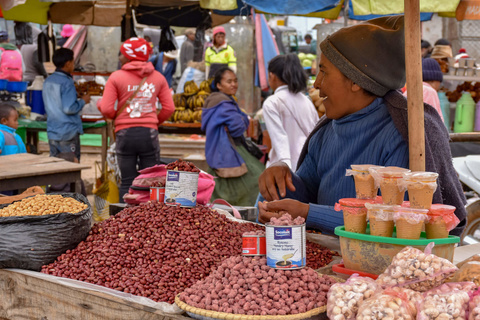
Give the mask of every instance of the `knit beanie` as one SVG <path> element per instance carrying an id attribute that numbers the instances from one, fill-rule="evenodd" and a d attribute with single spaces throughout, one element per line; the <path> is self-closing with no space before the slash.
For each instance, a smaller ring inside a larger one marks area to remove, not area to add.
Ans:
<path id="1" fill-rule="evenodd" d="M 403 87 L 406 81 L 405 66 L 404 21 L 404 16 L 386 16 L 366 21 L 353 26 L 343 28 L 329 36 L 320 44 L 321 53 L 348 78 L 364 89 L 378 96 L 383 96 L 389 91 Z"/>
<path id="2" fill-rule="evenodd" d="M 131 61 L 147 61 L 149 58 L 152 51 L 151 47 L 146 40 L 142 38 L 132 37 L 124 42 L 120 47 L 120 51 L 125 57 Z"/>
<path id="3" fill-rule="evenodd" d="M 431 58 L 427 58 L 422 60 L 422 69 L 423 81 L 438 81 L 442 82 L 443 80 L 443 74 L 442 72 L 439 64 L 435 59 Z"/>

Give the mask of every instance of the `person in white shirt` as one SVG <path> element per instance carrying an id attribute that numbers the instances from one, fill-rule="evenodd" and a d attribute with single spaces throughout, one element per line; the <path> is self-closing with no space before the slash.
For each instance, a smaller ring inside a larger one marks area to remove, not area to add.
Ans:
<path id="1" fill-rule="evenodd" d="M 270 137 L 272 146 L 266 166 L 281 161 L 287 164 L 292 170 L 296 169 L 298 159 L 305 141 L 319 119 L 317 112 L 313 104 L 308 97 L 304 94 L 307 84 L 307 76 L 298 57 L 294 54 L 283 55 L 277 56 L 270 61 L 268 66 L 269 86 L 275 93 L 266 99 L 263 105 L 263 115 L 267 131 Z"/>

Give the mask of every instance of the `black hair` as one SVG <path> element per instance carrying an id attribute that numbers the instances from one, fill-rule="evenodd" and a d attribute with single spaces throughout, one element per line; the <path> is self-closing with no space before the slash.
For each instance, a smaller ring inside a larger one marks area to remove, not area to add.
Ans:
<path id="1" fill-rule="evenodd" d="M 144 38 L 147 42 L 151 42 L 152 41 L 150 36 L 146 35 L 145 37 L 144 35 Z"/>
<path id="2" fill-rule="evenodd" d="M 268 67 L 268 72 L 270 72 L 277 76 L 281 81 L 288 85 L 289 91 L 293 93 L 298 93 L 306 89 L 307 83 L 307 76 L 297 55 L 293 54 L 287 54 L 285 55 L 279 55 L 270 60 Z"/>
<path id="3" fill-rule="evenodd" d="M 428 41 L 424 40 L 421 40 L 421 48 L 423 49 L 427 49 L 431 47 L 431 45 Z"/>
<path id="4" fill-rule="evenodd" d="M 308 34 L 306 34 L 304 38 L 305 39 L 310 38 L 308 39 L 312 39 L 312 35 Z"/>
<path id="5" fill-rule="evenodd" d="M 222 79 L 224 74 L 229 71 L 235 74 L 235 73 L 231 68 L 227 67 L 222 67 L 216 71 L 214 75 L 214 79 L 213 83 L 212 88 L 214 91 L 219 91 L 217 87 L 217 84 L 221 82 Z"/>
<path id="6" fill-rule="evenodd" d="M 442 39 L 438 39 L 435 43 L 435 47 L 437 45 L 446 45 L 451 46 L 450 40 L 449 42 L 447 39 L 441 38 Z"/>
<path id="7" fill-rule="evenodd" d="M 59 68 L 63 68 L 68 61 L 72 61 L 74 58 L 74 53 L 71 49 L 65 48 L 58 48 L 54 53 L 52 59 L 55 66 L 55 67 Z"/>
<path id="8" fill-rule="evenodd" d="M 2 119 L 6 119 L 9 117 L 12 110 L 16 110 L 17 109 L 13 106 L 9 104 L 4 103 L 0 103 L 0 122 Z"/>

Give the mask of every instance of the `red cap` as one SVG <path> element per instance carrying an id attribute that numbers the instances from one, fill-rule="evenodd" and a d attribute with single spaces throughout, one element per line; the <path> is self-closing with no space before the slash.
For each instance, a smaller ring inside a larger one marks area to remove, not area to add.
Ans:
<path id="1" fill-rule="evenodd" d="M 214 28 L 213 31 L 213 36 L 214 38 L 217 33 L 221 33 L 226 34 L 224 27 L 220 26 L 218 26 Z"/>
<path id="2" fill-rule="evenodd" d="M 464 48 L 460 48 L 459 51 L 459 53 L 466 53 L 466 49 Z"/>
<path id="3" fill-rule="evenodd" d="M 126 58 L 132 61 L 147 61 L 152 51 L 152 49 L 148 42 L 145 39 L 141 38 L 132 37 L 124 42 L 121 46 L 120 51 Z"/>

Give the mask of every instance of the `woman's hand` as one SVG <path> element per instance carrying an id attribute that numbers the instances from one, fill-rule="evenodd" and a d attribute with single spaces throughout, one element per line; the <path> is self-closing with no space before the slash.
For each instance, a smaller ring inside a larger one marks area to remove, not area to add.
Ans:
<path id="1" fill-rule="evenodd" d="M 281 162 L 277 162 L 273 164 L 262 173 L 259 178 L 259 190 L 262 195 L 267 201 L 278 200 L 280 199 L 277 192 L 277 186 L 281 197 L 285 197 L 286 193 L 286 187 L 291 191 L 295 191 L 295 187 L 292 181 L 292 175 L 290 169 L 287 164 Z"/>
<path id="2" fill-rule="evenodd" d="M 259 202 L 259 222 L 263 224 L 270 221 L 270 219 L 274 217 L 278 218 L 282 215 L 277 213 L 279 211 L 287 211 L 292 217 L 294 219 L 299 216 L 303 217 L 306 221 L 308 215 L 309 209 L 309 205 L 296 200 L 290 199 L 285 199 L 276 201 L 268 202 Z"/>

